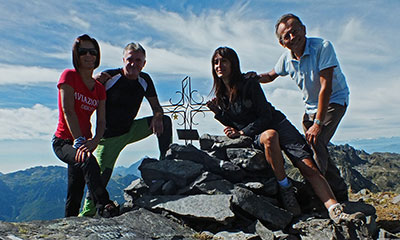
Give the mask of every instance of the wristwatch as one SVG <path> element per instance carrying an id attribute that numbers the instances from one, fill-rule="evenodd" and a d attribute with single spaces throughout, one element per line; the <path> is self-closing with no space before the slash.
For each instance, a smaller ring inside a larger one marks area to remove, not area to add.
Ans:
<path id="1" fill-rule="evenodd" d="M 322 125 L 322 122 L 318 119 L 314 119 L 314 123 L 315 123 L 320 126 Z"/>

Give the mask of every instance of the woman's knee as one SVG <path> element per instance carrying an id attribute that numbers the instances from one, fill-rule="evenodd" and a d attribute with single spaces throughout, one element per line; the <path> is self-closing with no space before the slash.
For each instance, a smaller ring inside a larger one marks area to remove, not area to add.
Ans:
<path id="1" fill-rule="evenodd" d="M 264 148 L 269 148 L 277 144 L 279 144 L 279 135 L 277 131 L 271 129 L 263 132 L 260 137 L 260 143 L 266 147 Z"/>

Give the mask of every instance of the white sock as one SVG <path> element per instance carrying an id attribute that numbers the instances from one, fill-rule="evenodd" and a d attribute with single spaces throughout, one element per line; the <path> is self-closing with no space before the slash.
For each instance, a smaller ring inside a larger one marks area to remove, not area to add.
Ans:
<path id="1" fill-rule="evenodd" d="M 328 212 L 332 211 L 330 210 L 332 209 L 338 205 L 340 205 L 340 203 L 337 203 L 332 205 L 328 208 Z"/>
<path id="2" fill-rule="evenodd" d="M 290 187 L 290 183 L 287 177 L 286 176 L 283 180 L 279 181 L 278 180 L 279 185 L 285 188 L 286 188 Z"/>

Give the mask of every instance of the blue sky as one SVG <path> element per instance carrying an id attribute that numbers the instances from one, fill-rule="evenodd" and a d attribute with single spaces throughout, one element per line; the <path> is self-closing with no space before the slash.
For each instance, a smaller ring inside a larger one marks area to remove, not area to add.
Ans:
<path id="1" fill-rule="evenodd" d="M 175 91 L 180 90 L 180 81 L 186 76 L 191 76 L 193 88 L 207 100 L 211 89 L 210 58 L 214 50 L 220 46 L 229 46 L 235 49 L 240 56 L 242 71 L 266 72 L 271 69 L 283 51 L 274 34 L 274 23 L 283 13 L 292 12 L 299 16 L 307 27 L 307 35 L 322 37 L 332 41 L 351 90 L 350 106 L 332 142 L 348 142 L 353 140 L 400 137 L 400 117 L 399 102 L 400 79 L 398 72 L 400 50 L 397 45 L 400 34 L 398 30 L 398 14 L 400 10 L 400 1 L 395 0 L 373 1 L 291 1 L 287 0 L 271 1 L 241 1 L 219 0 L 186 1 L 182 0 L 170 1 L 143 0 L 59 1 L 28 1 L 0 0 L 0 172 L 5 173 L 39 165 L 65 165 L 54 156 L 49 142 L 57 124 L 57 93 L 56 84 L 61 72 L 66 68 L 72 68 L 71 49 L 74 38 L 86 32 L 99 41 L 102 55 L 100 67 L 96 71 L 122 66 L 122 48 L 130 41 L 140 42 L 147 51 L 147 64 L 144 70 L 153 77 L 162 104 L 167 104 L 170 98 L 176 96 Z M 301 117 L 303 113 L 303 104 L 297 87 L 289 78 L 281 78 L 270 84 L 262 85 L 267 97 L 274 106 L 283 111 L 296 127 L 301 130 Z M 127 166 L 144 156 L 157 156 L 157 142 L 153 136 L 143 141 L 128 147 L 123 151 L 117 164 Z M 197 118 L 199 133 L 222 134 L 222 127 L 209 114 Z M 151 112 L 145 101 L 140 113 L 143 117 Z M 174 127 L 179 128 L 178 121 L 174 121 Z"/>

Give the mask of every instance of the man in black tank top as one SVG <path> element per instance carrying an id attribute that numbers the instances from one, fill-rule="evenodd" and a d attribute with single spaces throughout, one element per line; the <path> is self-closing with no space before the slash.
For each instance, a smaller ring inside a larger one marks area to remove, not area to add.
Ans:
<path id="1" fill-rule="evenodd" d="M 141 72 L 146 62 L 146 58 L 145 51 L 141 45 L 136 43 L 129 43 L 124 49 L 123 68 L 107 70 L 96 76 L 97 80 L 105 84 L 107 96 L 106 103 L 106 128 L 105 133 L 98 146 L 96 152 L 98 161 L 102 174 L 102 181 L 106 186 L 110 178 L 116 161 L 119 154 L 126 145 L 140 140 L 149 136 L 154 133 L 158 137 L 158 141 L 160 153 L 160 159 L 164 158 L 167 150 L 172 142 L 172 126 L 171 119 L 163 114 L 163 110 L 160 105 L 152 79 L 147 73 Z M 146 117 L 139 119 L 135 119 L 145 96 L 148 101 L 153 111 L 153 116 Z M 95 213 L 95 207 L 93 201 L 87 197 L 82 211 L 79 216 L 93 216 Z"/>

